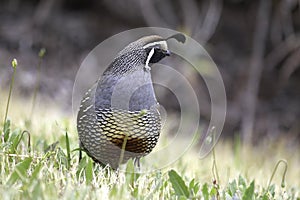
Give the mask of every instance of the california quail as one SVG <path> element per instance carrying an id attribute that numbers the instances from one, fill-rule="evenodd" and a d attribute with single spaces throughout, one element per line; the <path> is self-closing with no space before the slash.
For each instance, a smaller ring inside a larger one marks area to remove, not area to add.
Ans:
<path id="1" fill-rule="evenodd" d="M 157 35 L 143 37 L 131 43 L 118 53 L 114 60 L 104 72 L 101 78 L 87 91 L 82 100 L 77 118 L 77 126 L 80 143 L 80 148 L 86 152 L 94 161 L 104 165 L 108 164 L 114 169 L 118 168 L 119 164 L 127 162 L 130 158 L 135 158 L 136 163 L 139 165 L 139 159 L 144 156 L 150 153 L 157 143 L 160 134 L 161 126 L 161 119 L 158 109 L 158 105 L 153 88 L 151 77 L 149 64 L 158 62 L 166 56 L 170 56 L 166 40 L 170 38 L 174 38 L 182 42 L 186 39 L 180 33 L 165 39 Z"/>

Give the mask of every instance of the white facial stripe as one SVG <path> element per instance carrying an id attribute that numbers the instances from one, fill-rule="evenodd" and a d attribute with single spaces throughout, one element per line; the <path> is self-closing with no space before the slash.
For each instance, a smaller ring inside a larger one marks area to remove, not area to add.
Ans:
<path id="1" fill-rule="evenodd" d="M 150 60 L 152 57 L 154 53 L 154 48 L 152 48 L 151 51 L 150 51 L 146 61 L 146 65 L 148 65 Z"/>
<path id="2" fill-rule="evenodd" d="M 145 69 L 150 70 L 149 64 L 150 60 L 152 57 L 154 53 L 154 49 L 153 47 L 150 51 L 145 64 Z"/>
<path id="3" fill-rule="evenodd" d="M 153 42 L 145 45 L 142 47 L 145 49 L 149 47 L 157 45 L 161 45 L 163 47 L 167 47 L 167 42 L 165 41 L 155 41 L 157 42 Z"/>

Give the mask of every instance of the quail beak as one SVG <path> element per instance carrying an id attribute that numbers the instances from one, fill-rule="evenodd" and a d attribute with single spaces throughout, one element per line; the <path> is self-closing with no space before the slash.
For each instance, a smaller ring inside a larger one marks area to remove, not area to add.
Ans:
<path id="1" fill-rule="evenodd" d="M 172 53 L 168 50 L 164 51 L 164 53 L 166 56 L 170 56 L 171 54 Z"/>

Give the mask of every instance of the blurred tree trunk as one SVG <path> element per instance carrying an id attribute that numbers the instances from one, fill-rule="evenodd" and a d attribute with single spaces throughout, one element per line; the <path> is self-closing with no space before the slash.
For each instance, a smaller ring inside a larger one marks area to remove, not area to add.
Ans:
<path id="1" fill-rule="evenodd" d="M 243 110 L 244 110 L 242 117 L 242 133 L 243 141 L 246 143 L 252 142 L 252 137 L 253 129 L 255 121 L 256 106 L 257 102 L 257 98 L 261 76 L 264 63 L 264 58 L 266 46 L 266 42 L 269 24 L 270 13 L 271 9 L 271 0 L 260 0 L 256 21 L 256 26 L 254 35 L 253 44 L 252 54 L 250 62 L 248 79 L 242 105 L 244 106 Z"/>

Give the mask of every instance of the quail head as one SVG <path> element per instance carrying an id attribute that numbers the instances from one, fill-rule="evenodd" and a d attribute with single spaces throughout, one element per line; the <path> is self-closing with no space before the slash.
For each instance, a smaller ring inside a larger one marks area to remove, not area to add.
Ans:
<path id="1" fill-rule="evenodd" d="M 104 165 L 109 165 L 114 169 L 118 168 L 119 164 L 126 163 L 130 158 L 134 158 L 139 167 L 139 159 L 144 156 L 150 153 L 157 143 L 161 129 L 161 120 L 158 108 L 158 103 L 156 99 L 152 83 L 150 71 L 150 64 L 158 62 L 165 57 L 170 55 L 167 44 L 167 39 L 174 38 L 183 43 L 185 39 L 183 35 L 178 34 L 165 39 L 157 35 L 143 37 L 131 43 L 118 53 L 113 61 L 104 72 L 101 78 L 87 91 L 82 100 L 77 118 L 77 127 L 80 143 L 80 148 L 86 152 L 94 161 Z"/>

